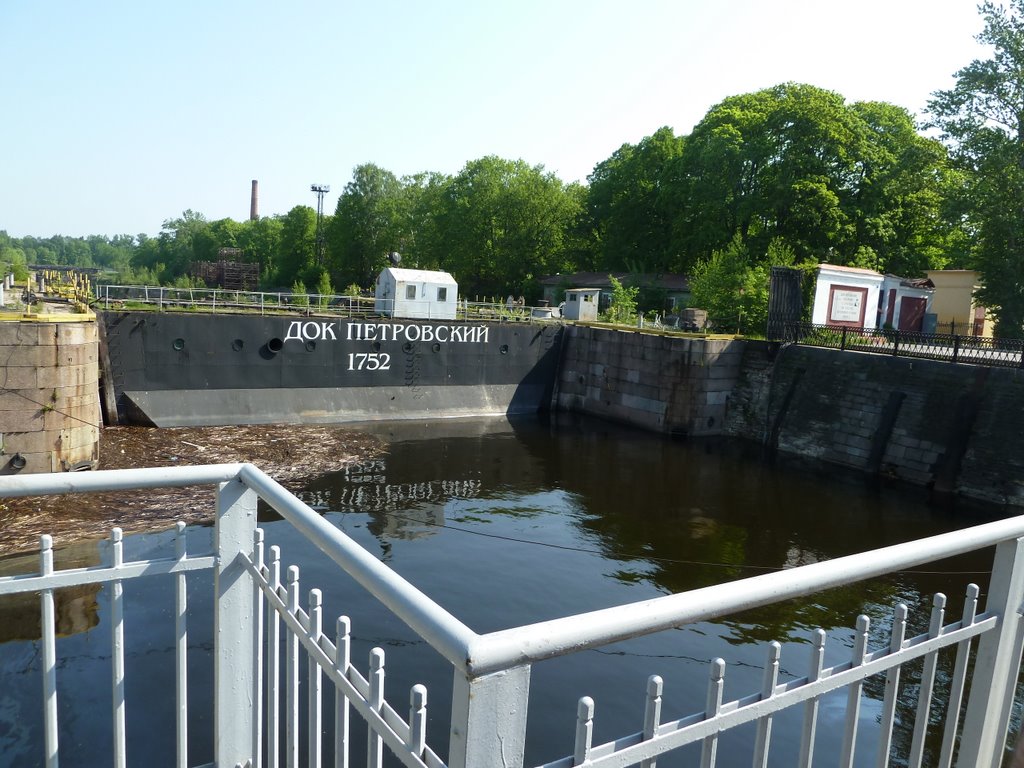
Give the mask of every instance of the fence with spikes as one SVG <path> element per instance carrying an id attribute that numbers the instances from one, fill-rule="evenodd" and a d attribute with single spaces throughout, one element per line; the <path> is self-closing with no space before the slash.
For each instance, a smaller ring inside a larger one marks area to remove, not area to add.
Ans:
<path id="1" fill-rule="evenodd" d="M 381 768 L 388 752 L 403 765 L 421 768 L 523 766 L 531 668 L 537 662 L 806 595 L 991 546 L 995 553 L 984 611 L 979 611 L 979 587 L 969 584 L 960 619 L 947 623 L 945 595 L 935 594 L 927 632 L 907 638 L 908 607 L 895 607 L 889 640 L 872 649 L 869 617 L 858 617 L 848 660 L 826 667 L 826 632 L 813 632 L 802 677 L 780 681 L 781 645 L 768 643 L 760 689 L 727 701 L 728 661 L 712 659 L 702 711 L 664 721 L 661 702 L 671 683 L 654 674 L 636 691 L 639 731 L 596 746 L 593 741 L 600 703 L 586 696 L 578 701 L 574 751 L 543 766 L 656 766 L 660 757 L 690 745 L 701 752 L 701 766 L 716 766 L 722 739 L 740 726 L 751 726 L 753 766 L 766 766 L 772 754 L 772 721 L 785 711 L 803 713 L 797 765 L 811 766 L 823 697 L 846 691 L 846 714 L 839 765 L 922 765 L 934 712 L 938 655 L 945 649 L 956 656 L 943 695 L 945 706 L 937 766 L 997 766 L 1004 756 L 1024 640 L 1024 518 L 1011 518 L 923 540 L 636 603 L 480 635 L 441 608 L 260 471 L 249 464 L 0 477 L 0 497 L 206 484 L 218 488 L 214 551 L 198 554 L 187 552 L 184 524 L 177 525 L 175 555 L 163 559 L 125 560 L 120 530 L 113 533 L 108 564 L 56 571 L 51 538 L 42 537 L 39 574 L 0 577 L 0 595 L 39 592 L 41 604 L 44 764 L 56 767 L 60 755 L 54 590 L 84 584 L 108 584 L 111 601 L 114 765 L 126 766 L 125 719 L 131 703 L 126 697 L 124 591 L 139 576 L 163 575 L 175 577 L 176 767 L 190 766 L 187 706 L 187 576 L 196 570 L 213 570 L 216 602 L 214 636 L 214 766 L 321 766 L 325 759 L 324 733 L 333 732 L 334 765 L 349 766 L 353 714 L 366 724 L 366 765 Z M 351 657 L 352 623 L 349 617 L 324 618 L 322 591 L 312 587 L 303 598 L 298 566 L 284 567 L 278 546 L 266 547 L 254 513 L 261 498 L 426 641 L 451 667 L 454 679 L 447 750 L 426 744 L 427 690 L 417 683 L 409 692 L 407 714 L 384 699 L 385 654 L 373 648 L 363 673 Z M 893 729 L 903 667 L 913 660 L 920 664 L 913 729 L 907 754 L 894 754 Z M 865 681 L 885 678 L 876 755 L 855 755 Z"/>
<path id="2" fill-rule="evenodd" d="M 589 696 L 579 701 L 576 730 L 576 746 L 573 757 L 546 764 L 545 768 L 639 764 L 645 768 L 655 768 L 658 754 L 698 742 L 702 744 L 701 766 L 715 766 L 718 735 L 727 730 L 753 721 L 757 726 L 753 765 L 767 766 L 773 714 L 802 703 L 804 715 L 798 766 L 810 766 L 814 752 L 819 702 L 824 694 L 848 687 L 845 729 L 839 766 L 853 767 L 863 679 L 886 672 L 881 734 L 872 764 L 888 765 L 901 667 L 909 661 L 923 657 L 924 661 L 908 765 L 921 766 L 940 649 L 955 646 L 956 656 L 938 765 L 951 765 L 965 683 L 970 639 L 995 626 L 995 617 L 979 620 L 976 612 L 979 589 L 972 583 L 968 588 L 962 620 L 943 626 L 945 595 L 936 594 L 928 633 L 906 639 L 907 605 L 896 606 L 890 645 L 868 652 L 869 616 L 858 616 L 851 661 L 824 669 L 825 632 L 819 629 L 813 635 L 808 674 L 784 684 L 779 684 L 780 644 L 773 641 L 767 647 L 764 682 L 761 691 L 741 699 L 723 703 L 726 662 L 719 657 L 711 661 L 705 710 L 665 724 L 659 721 L 664 682 L 657 674 L 648 678 L 643 732 L 595 747 L 591 742 L 596 705 Z"/>

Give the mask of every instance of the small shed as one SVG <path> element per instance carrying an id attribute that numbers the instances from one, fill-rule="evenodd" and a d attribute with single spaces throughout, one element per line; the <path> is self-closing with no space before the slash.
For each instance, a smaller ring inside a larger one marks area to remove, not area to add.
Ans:
<path id="1" fill-rule="evenodd" d="M 884 276 L 872 270 L 828 264 L 819 264 L 812 314 L 812 323 L 816 325 L 838 325 L 872 330 L 877 328 L 878 310 Z"/>
<path id="2" fill-rule="evenodd" d="M 565 290 L 565 303 L 562 309 L 562 317 L 566 319 L 586 321 L 597 321 L 599 297 L 601 292 L 600 288 L 578 288 Z"/>
<path id="3" fill-rule="evenodd" d="M 375 312 L 382 315 L 400 318 L 445 319 L 456 319 L 458 284 L 448 272 L 388 267 L 379 274 L 375 289 Z"/>

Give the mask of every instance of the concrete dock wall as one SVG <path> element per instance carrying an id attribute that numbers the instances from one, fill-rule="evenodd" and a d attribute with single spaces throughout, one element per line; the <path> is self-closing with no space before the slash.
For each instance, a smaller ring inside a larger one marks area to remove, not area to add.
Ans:
<path id="1" fill-rule="evenodd" d="M 0 474 L 64 471 L 94 465 L 98 459 L 100 415 L 98 385 L 98 351 L 96 322 L 86 321 L 9 321 L 0 323 L 0 413 Z"/>
<path id="2" fill-rule="evenodd" d="M 673 435 L 734 437 L 759 443 L 766 453 L 799 457 L 931 488 L 935 493 L 1009 505 L 1024 504 L 1024 369 L 994 368 L 756 341 L 693 338 L 575 325 L 568 332 L 554 400 L 558 409 L 581 412 Z"/>
<path id="3" fill-rule="evenodd" d="M 768 451 L 800 456 L 929 487 L 941 495 L 959 495 L 997 504 L 1024 505 L 1024 377 L 1024 369 L 995 368 L 800 346 L 779 347 L 749 341 L 736 388 L 731 396 L 725 434 L 762 441 Z"/>
<path id="4" fill-rule="evenodd" d="M 722 434 L 730 394 L 737 380 L 743 353 L 743 343 L 732 339 L 709 339 L 580 325 L 566 327 L 565 347 L 557 381 L 555 401 L 557 409 L 587 413 L 668 434 L 697 436 Z"/>

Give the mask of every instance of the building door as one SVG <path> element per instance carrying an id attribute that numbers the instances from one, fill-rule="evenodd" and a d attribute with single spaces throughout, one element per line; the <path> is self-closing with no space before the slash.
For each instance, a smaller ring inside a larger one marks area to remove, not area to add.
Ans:
<path id="1" fill-rule="evenodd" d="M 986 308 L 981 306 L 974 307 L 974 313 L 972 335 L 979 337 L 984 336 L 985 328 Z"/>
<path id="2" fill-rule="evenodd" d="M 921 332 L 923 323 L 926 306 L 926 298 L 920 297 L 902 296 L 900 302 L 900 310 L 898 330 L 910 332 Z"/>

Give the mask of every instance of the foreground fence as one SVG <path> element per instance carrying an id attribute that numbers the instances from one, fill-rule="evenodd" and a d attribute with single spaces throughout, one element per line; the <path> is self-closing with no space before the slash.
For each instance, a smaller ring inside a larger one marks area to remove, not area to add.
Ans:
<path id="1" fill-rule="evenodd" d="M 725 659 L 712 660 L 703 708 L 682 718 L 663 720 L 660 705 L 665 681 L 656 675 L 639 682 L 635 694 L 641 730 L 602 744 L 592 743 L 599 702 L 579 700 L 573 753 L 546 761 L 545 767 L 655 765 L 659 757 L 689 744 L 700 745 L 702 766 L 715 766 L 720 737 L 732 729 L 753 723 L 753 765 L 766 766 L 772 753 L 772 722 L 782 711 L 797 708 L 803 720 L 797 765 L 812 764 L 821 701 L 828 692 L 846 690 L 846 716 L 839 765 L 866 764 L 854 755 L 864 683 L 875 676 L 885 679 L 880 738 L 869 764 L 921 766 L 930 724 L 944 722 L 937 765 L 997 766 L 1004 754 L 1024 638 L 1024 517 L 1008 519 L 918 541 L 682 593 L 486 634 L 477 634 L 252 465 L 236 464 L 0 478 L 0 497 L 197 485 L 216 486 L 214 551 L 187 553 L 183 525 L 178 525 L 176 554 L 164 559 L 124 561 L 120 532 L 114 531 L 108 564 L 55 571 L 51 539 L 42 538 L 39 573 L 0 578 L 0 596 L 37 591 L 42 607 L 42 670 L 45 765 L 57 766 L 60 752 L 54 590 L 82 584 L 108 584 L 111 601 L 112 719 L 116 765 L 125 766 L 125 718 L 128 708 L 146 704 L 125 699 L 123 594 L 136 577 L 158 575 L 176 578 L 176 766 L 188 766 L 187 577 L 192 571 L 214 570 L 214 722 L 215 766 L 320 766 L 329 750 L 337 766 L 349 766 L 353 714 L 367 724 L 366 765 L 382 767 L 386 751 L 406 766 L 494 768 L 523 765 L 532 665 L 548 659 L 803 596 L 994 546 L 993 567 L 983 610 L 977 585 L 967 584 L 961 617 L 947 621 L 944 595 L 935 595 L 927 632 L 907 637 L 907 606 L 896 606 L 888 643 L 870 648 L 868 616 L 859 617 L 850 659 L 827 668 L 824 663 L 825 632 L 815 632 L 802 678 L 780 681 L 780 644 L 767 645 L 762 685 L 737 699 L 724 699 Z M 351 659 L 352 617 L 326 618 L 319 588 L 302 600 L 298 567 L 285 567 L 279 548 L 266 546 L 256 523 L 257 500 L 265 502 L 429 644 L 451 668 L 454 680 L 448 744 L 426 744 L 427 690 L 417 684 L 399 707 L 384 699 L 384 652 L 374 648 L 364 674 Z M 892 733 L 902 670 L 912 660 L 924 661 L 916 685 L 916 713 L 909 753 L 893 755 Z M 945 649 L 956 655 L 941 718 L 934 695 L 938 654 Z M 333 732 L 333 743 L 325 751 L 324 731 Z"/>
<path id="2" fill-rule="evenodd" d="M 930 334 L 893 330 L 869 329 L 835 325 L 815 325 L 803 323 L 786 326 L 785 340 L 800 344 L 904 357 L 930 359 L 997 367 L 1024 367 L 1024 340 L 952 334 Z"/>

